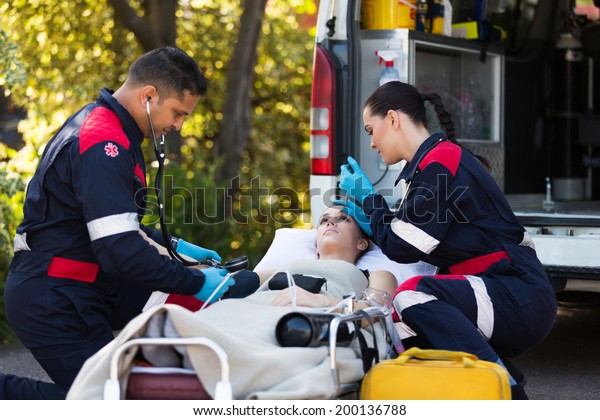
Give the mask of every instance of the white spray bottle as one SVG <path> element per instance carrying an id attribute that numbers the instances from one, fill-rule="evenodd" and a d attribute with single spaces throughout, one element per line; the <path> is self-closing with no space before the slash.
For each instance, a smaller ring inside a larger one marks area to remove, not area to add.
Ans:
<path id="1" fill-rule="evenodd" d="M 398 71 L 394 67 L 394 59 L 399 58 L 398 54 L 394 51 L 390 50 L 378 50 L 374 53 L 380 58 L 380 63 L 381 61 L 385 62 L 385 68 L 381 71 L 380 75 L 379 84 L 380 86 L 387 82 L 394 81 L 400 81 L 400 76 Z"/>

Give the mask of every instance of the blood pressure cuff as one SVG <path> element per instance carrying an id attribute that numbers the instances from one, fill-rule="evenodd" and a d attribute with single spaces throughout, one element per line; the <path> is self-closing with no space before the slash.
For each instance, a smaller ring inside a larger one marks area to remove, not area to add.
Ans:
<path id="1" fill-rule="evenodd" d="M 237 272 L 233 275 L 234 281 L 235 279 L 235 284 L 229 288 L 227 292 L 223 296 L 223 298 L 243 298 L 248 296 L 256 291 L 260 285 L 260 280 L 258 274 L 252 271 L 244 269 Z"/>
<path id="2" fill-rule="evenodd" d="M 327 279 L 323 278 L 300 274 L 292 275 L 295 285 L 312 293 L 319 293 L 321 289 L 326 283 Z M 282 290 L 290 286 L 286 272 L 276 272 L 271 278 L 268 283 L 269 290 Z"/>

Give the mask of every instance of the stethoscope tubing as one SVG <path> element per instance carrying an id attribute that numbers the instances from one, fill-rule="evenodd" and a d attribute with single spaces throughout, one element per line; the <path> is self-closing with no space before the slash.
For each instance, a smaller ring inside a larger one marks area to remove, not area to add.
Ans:
<path id="1" fill-rule="evenodd" d="M 165 142 L 164 135 L 161 136 L 160 147 L 157 141 L 153 125 L 150 114 L 150 102 L 149 99 L 146 103 L 146 107 L 148 119 L 152 136 L 154 149 L 158 163 L 158 168 L 154 183 L 157 200 L 159 208 L 159 219 L 165 247 L 172 258 L 180 262 L 186 266 L 194 266 L 198 264 L 198 262 L 185 259 L 173 248 L 165 221 L 164 220 L 164 208 L 161 197 L 162 193 L 162 179 L 164 168 L 164 163 L 165 155 L 164 146 Z"/>

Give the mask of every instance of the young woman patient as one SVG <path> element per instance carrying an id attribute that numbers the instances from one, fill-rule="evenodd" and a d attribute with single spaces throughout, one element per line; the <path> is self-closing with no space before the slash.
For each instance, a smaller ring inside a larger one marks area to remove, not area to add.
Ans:
<path id="1" fill-rule="evenodd" d="M 370 272 L 358 269 L 355 264 L 360 257 L 368 250 L 371 245 L 368 237 L 353 218 L 344 212 L 344 205 L 335 205 L 326 209 L 320 217 L 316 235 L 316 246 L 319 260 L 299 261 L 288 264 L 276 270 L 266 271 L 257 273 L 263 284 L 259 290 L 275 289 L 276 285 L 268 285 L 272 283 L 281 284 L 281 280 L 285 270 L 297 275 L 305 275 L 309 274 L 325 278 L 338 277 L 343 271 L 359 283 L 364 283 L 366 287 L 388 293 L 391 297 L 397 287 L 397 281 L 393 274 L 384 270 Z M 292 297 L 295 296 L 296 305 L 312 307 L 331 307 L 340 303 L 343 296 L 330 293 L 309 292 L 299 284 L 294 286 L 295 294 L 286 288 L 276 295 L 271 304 L 278 306 L 288 306 L 292 304 Z M 358 294 L 353 306 L 355 310 L 364 309 L 368 304 Z"/>
<path id="2" fill-rule="evenodd" d="M 345 296 L 354 295 L 353 310 L 361 310 L 370 304 L 362 298 L 362 290 L 386 292 L 391 298 L 399 283 L 391 272 L 383 270 L 371 271 L 357 269 L 355 265 L 358 260 L 372 245 L 366 234 L 355 220 L 344 211 L 348 210 L 342 205 L 333 205 L 325 210 L 320 217 L 316 235 L 317 260 L 300 260 L 285 264 L 275 269 L 253 272 L 244 269 L 233 277 L 237 283 L 230 288 L 224 299 L 246 297 L 252 292 L 263 292 L 269 290 L 280 290 L 271 303 L 275 306 L 291 306 L 294 298 L 296 306 L 319 307 L 330 307 L 339 304 Z M 206 305 L 193 297 L 172 294 L 163 302 L 180 305 L 195 312 Z M 288 271 L 291 275 L 293 283 L 289 280 Z M 346 290 L 352 284 L 353 290 Z M 293 284 L 293 291 L 288 287 Z M 327 282 L 319 282 L 324 278 Z"/>

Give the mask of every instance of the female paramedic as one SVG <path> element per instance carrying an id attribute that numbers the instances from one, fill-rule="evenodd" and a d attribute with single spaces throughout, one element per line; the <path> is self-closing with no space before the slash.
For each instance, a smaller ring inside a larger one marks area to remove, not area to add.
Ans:
<path id="1" fill-rule="evenodd" d="M 10 267 L 5 290 L 5 309 L 10 326 L 55 383 L 47 383 L 0 373 L 0 399 L 64 399 L 68 389 L 85 361 L 114 338 L 113 331 L 121 329 L 130 319 L 139 314 L 153 290 L 196 296 L 204 302 L 225 279 L 226 271 L 213 267 L 201 270 L 162 255 L 141 236 L 143 232 L 165 246 L 165 241 L 174 241 L 176 251 L 199 261 L 208 258 L 221 259 L 216 252 L 160 233 L 141 224 L 147 198 L 145 160 L 141 147 L 143 139 L 165 134 L 172 129 L 180 130 L 185 116 L 190 115 L 206 89 L 206 80 L 193 59 L 178 48 L 166 47 L 148 52 L 135 60 L 123 85 L 115 91 L 103 89 L 95 102 L 87 105 L 68 119 L 47 145 L 36 172 L 28 186 L 24 209 L 24 220 L 17 229 L 14 257 Z M 235 280 L 231 279 L 218 293 L 224 294 Z"/>
<path id="2" fill-rule="evenodd" d="M 397 209 L 391 211 L 382 196 L 378 194 L 355 160 L 351 158 L 341 168 L 340 189 L 348 198 L 348 205 L 359 221 L 365 216 L 369 217 L 374 241 L 390 259 L 404 263 L 422 260 L 439 267 L 438 275 L 413 277 L 402 284 L 395 292 L 394 301 L 395 314 L 408 328 L 410 335 L 405 341 L 405 345 L 470 352 L 485 360 L 508 366 L 508 361 L 500 359 L 515 356 L 538 344 L 547 336 L 555 321 L 557 306 L 555 294 L 538 258 L 528 233 L 517 220 L 505 198 L 491 176 L 485 159 L 477 157 L 457 143 L 451 118 L 437 93 L 420 93 L 414 86 L 399 82 L 389 82 L 379 87 L 366 101 L 363 114 L 364 128 L 371 137 L 371 146 L 388 165 L 403 160 L 407 162 L 399 177 L 406 182 L 406 191 Z M 431 103 L 445 134 L 428 133 L 426 101 Z M 514 399 L 527 399 L 522 383 L 514 372 L 510 379 Z"/>

